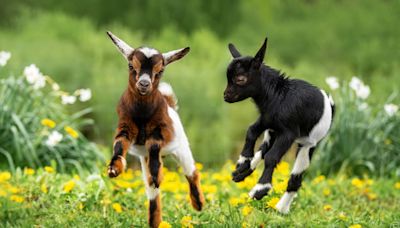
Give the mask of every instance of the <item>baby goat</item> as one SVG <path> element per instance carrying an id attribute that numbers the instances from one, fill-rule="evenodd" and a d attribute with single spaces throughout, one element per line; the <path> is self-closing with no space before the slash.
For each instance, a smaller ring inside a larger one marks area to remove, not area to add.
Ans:
<path id="1" fill-rule="evenodd" d="M 236 166 L 236 170 L 232 173 L 233 181 L 238 182 L 242 181 L 253 172 L 260 161 L 264 159 L 264 170 L 257 184 L 249 193 L 250 197 L 259 200 L 266 195 L 272 187 L 271 183 L 273 171 L 283 156 L 295 142 L 298 146 L 298 150 L 286 191 L 276 207 L 282 213 L 288 213 L 292 201 L 301 185 L 303 173 L 309 166 L 315 147 L 327 134 L 330 128 L 334 111 L 333 99 L 323 91 L 304 81 L 295 79 L 290 79 L 278 71 L 263 64 L 264 57 L 267 45 L 267 37 L 255 57 L 242 57 L 233 44 L 229 44 L 229 50 L 234 58 L 227 68 L 227 87 L 224 93 L 224 101 L 231 103 L 241 101 L 249 97 L 253 99 L 259 111 L 260 115 L 256 122 L 248 129 L 244 146 Z M 259 151 L 254 154 L 254 148 L 257 138 L 264 132 L 264 139 Z"/>
<path id="2" fill-rule="evenodd" d="M 189 47 L 161 54 L 158 50 L 146 47 L 134 49 L 110 32 L 106 32 L 128 62 L 129 70 L 129 83 L 119 102 L 117 109 L 119 119 L 113 149 L 113 155 L 108 168 L 108 176 L 117 177 L 124 169 L 126 165 L 125 157 L 128 151 L 140 159 L 147 196 L 149 200 L 149 225 L 157 228 L 162 219 L 161 214 L 161 205 L 159 193 L 159 188 L 162 178 L 162 163 L 161 156 L 165 154 L 171 154 L 178 160 L 189 183 L 191 204 L 194 208 L 200 211 L 204 204 L 204 197 L 200 187 L 200 177 L 195 165 L 191 150 L 181 122 L 176 110 L 176 103 L 175 96 L 169 84 L 159 82 L 165 67 L 169 64 L 185 56 L 189 51 Z"/>

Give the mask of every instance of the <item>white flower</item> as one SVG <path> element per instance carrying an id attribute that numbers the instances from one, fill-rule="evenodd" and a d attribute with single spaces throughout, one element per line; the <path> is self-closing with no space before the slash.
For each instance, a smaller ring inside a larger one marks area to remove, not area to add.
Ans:
<path id="1" fill-rule="evenodd" d="M 79 99 L 81 102 L 85 102 L 91 99 L 92 94 L 90 89 L 89 88 L 87 89 L 82 89 L 78 90 L 79 98 Z"/>
<path id="2" fill-rule="evenodd" d="M 34 90 L 35 89 L 39 89 L 44 87 L 46 83 L 46 82 L 45 78 L 40 71 L 39 68 L 37 68 L 35 64 L 32 64 L 24 68 L 24 72 L 23 73 L 25 76 L 29 84 L 33 85 Z"/>
<path id="3" fill-rule="evenodd" d="M 357 96 L 358 97 L 362 99 L 364 99 L 368 98 L 368 97 L 370 94 L 370 87 L 366 85 L 364 85 L 362 84 L 359 89 L 355 91 Z"/>
<path id="4" fill-rule="evenodd" d="M 396 114 L 399 108 L 399 106 L 394 104 L 385 104 L 384 107 L 384 109 L 388 116 L 392 116 Z"/>
<path id="5" fill-rule="evenodd" d="M 52 131 L 45 143 L 46 145 L 50 147 L 54 147 L 56 145 L 62 140 L 63 136 L 62 134 L 57 131 Z"/>
<path id="6" fill-rule="evenodd" d="M 76 97 L 72 95 L 71 96 L 67 95 L 62 95 L 61 98 L 62 100 L 62 104 L 66 105 L 69 104 L 74 104 L 76 101 Z"/>
<path id="7" fill-rule="evenodd" d="M 339 83 L 337 78 L 333 76 L 329 76 L 331 77 L 327 77 L 325 81 L 326 81 L 326 82 L 330 88 L 331 90 L 335 90 L 339 88 Z"/>
<path id="8" fill-rule="evenodd" d="M 369 107 L 367 103 L 365 102 L 361 103 L 358 107 L 358 110 L 362 111 L 367 109 Z"/>
<path id="9" fill-rule="evenodd" d="M 52 88 L 54 91 L 58 91 L 60 88 L 58 84 L 57 83 L 53 83 Z"/>
<path id="10" fill-rule="evenodd" d="M 363 84 L 363 83 L 358 77 L 354 76 L 351 79 L 350 83 L 349 84 L 350 87 L 355 91 L 357 91 Z"/>
<path id="11" fill-rule="evenodd" d="M 10 52 L 2 51 L 0 53 L 0 66 L 4 66 L 6 65 L 8 60 L 11 58 L 11 54 Z"/>

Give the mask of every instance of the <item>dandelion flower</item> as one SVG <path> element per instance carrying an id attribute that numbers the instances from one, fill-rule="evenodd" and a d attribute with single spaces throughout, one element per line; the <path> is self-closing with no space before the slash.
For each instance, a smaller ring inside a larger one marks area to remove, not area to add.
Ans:
<path id="1" fill-rule="evenodd" d="M 71 192 L 72 190 L 75 186 L 75 181 L 73 180 L 71 180 L 66 183 L 65 184 L 63 188 L 64 192 L 67 193 Z"/>
<path id="2" fill-rule="evenodd" d="M 5 190 L 0 189 L 0 197 L 5 197 L 7 194 L 7 192 L 3 191 Z"/>
<path id="3" fill-rule="evenodd" d="M 198 162 L 196 162 L 195 167 L 196 165 L 196 169 L 200 171 L 201 170 L 203 169 L 203 164 L 202 164 Z"/>
<path id="4" fill-rule="evenodd" d="M 47 118 L 45 118 L 41 120 L 41 124 L 44 126 L 51 128 L 54 128 L 56 125 L 55 121 L 52 120 Z"/>
<path id="5" fill-rule="evenodd" d="M 275 197 L 272 198 L 267 202 L 267 206 L 271 208 L 275 208 L 274 209 L 276 208 L 276 204 L 279 202 L 279 198 Z"/>
<path id="6" fill-rule="evenodd" d="M 377 198 L 377 194 L 373 193 L 368 193 L 367 196 L 368 199 L 371 200 L 375 200 Z"/>
<path id="7" fill-rule="evenodd" d="M 343 221 L 346 221 L 347 219 L 347 217 L 345 213 L 344 212 L 340 212 L 338 216 L 339 219 Z"/>
<path id="8" fill-rule="evenodd" d="M 3 172 L 0 172 L 0 183 L 3 182 L 8 181 L 11 177 L 11 173 L 7 171 Z"/>
<path id="9" fill-rule="evenodd" d="M 191 228 L 194 226 L 190 223 L 192 222 L 192 217 L 190 216 L 183 216 L 181 220 L 181 223 L 182 227 L 187 228 Z"/>
<path id="10" fill-rule="evenodd" d="M 167 222 L 163 221 L 159 224 L 158 228 L 171 228 L 172 226 Z"/>
<path id="11" fill-rule="evenodd" d="M 79 94 L 79 99 L 81 102 L 85 102 L 91 99 L 92 95 L 91 91 L 88 87 L 87 89 L 81 89 L 76 92 Z"/>
<path id="12" fill-rule="evenodd" d="M 330 211 L 332 208 L 332 206 L 328 204 L 326 205 L 324 205 L 323 209 L 326 211 Z"/>
<path id="13" fill-rule="evenodd" d="M 339 83 L 337 78 L 333 76 L 329 76 L 331 77 L 327 77 L 325 80 L 326 84 L 327 83 L 331 90 L 335 90 L 339 88 Z"/>
<path id="14" fill-rule="evenodd" d="M 79 204 L 79 208 L 81 211 L 84 207 L 83 203 L 80 202 Z"/>
<path id="15" fill-rule="evenodd" d="M 323 193 L 325 196 L 329 196 L 331 193 L 330 189 L 326 188 L 324 190 L 323 188 Z"/>
<path id="16" fill-rule="evenodd" d="M 399 106 L 394 104 L 385 104 L 384 107 L 384 109 L 387 115 L 391 117 L 392 116 L 394 116 L 397 112 L 399 108 Z"/>
<path id="17" fill-rule="evenodd" d="M 40 188 L 43 193 L 47 194 L 48 193 L 48 189 L 45 183 L 43 183 Z"/>
<path id="18" fill-rule="evenodd" d="M 327 178 L 323 175 L 319 175 L 321 176 L 317 176 L 317 177 L 313 179 L 312 183 L 315 184 L 317 184 L 325 180 Z"/>
<path id="19" fill-rule="evenodd" d="M 48 138 L 45 143 L 47 146 L 52 147 L 56 146 L 60 141 L 61 143 L 61 141 L 63 137 L 63 135 L 57 131 L 53 131 L 48 137 Z"/>
<path id="20" fill-rule="evenodd" d="M 113 202 L 112 207 L 117 213 L 121 213 L 122 211 L 122 206 L 118 203 L 114 203 Z"/>
<path id="21" fill-rule="evenodd" d="M 400 182 L 396 182 L 395 184 L 395 188 L 398 189 L 400 189 Z"/>
<path id="22" fill-rule="evenodd" d="M 11 58 L 11 54 L 10 52 L 2 51 L 0 53 L 0 66 L 2 66 L 2 67 L 6 65 L 8 60 Z"/>
<path id="23" fill-rule="evenodd" d="M 54 169 L 53 168 L 49 166 L 45 166 L 44 168 L 46 172 L 51 173 L 55 172 L 54 171 Z"/>
<path id="24" fill-rule="evenodd" d="M 242 215 L 245 216 L 249 215 L 252 211 L 252 207 L 246 205 L 246 207 L 245 205 L 242 209 Z"/>
<path id="25" fill-rule="evenodd" d="M 352 185 L 358 188 L 362 188 L 364 184 L 363 181 L 358 178 L 353 178 L 351 182 Z"/>
<path id="26" fill-rule="evenodd" d="M 79 133 L 72 128 L 73 127 L 67 126 L 63 129 L 73 138 L 78 138 L 79 134 Z"/>
<path id="27" fill-rule="evenodd" d="M 24 200 L 24 198 L 20 196 L 16 195 L 11 195 L 10 198 L 10 200 L 18 203 L 22 203 Z"/>
<path id="28" fill-rule="evenodd" d="M 356 224 L 349 226 L 349 228 L 361 228 L 363 227 L 359 224 Z"/>

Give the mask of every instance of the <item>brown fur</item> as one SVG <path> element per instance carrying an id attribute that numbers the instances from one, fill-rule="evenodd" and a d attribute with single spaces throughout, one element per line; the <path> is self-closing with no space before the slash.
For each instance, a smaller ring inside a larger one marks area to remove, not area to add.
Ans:
<path id="1" fill-rule="evenodd" d="M 201 189 L 200 178 L 199 172 L 196 170 L 195 169 L 192 176 L 186 176 L 187 179 L 189 183 L 190 189 L 190 195 L 191 203 L 194 209 L 201 211 L 204 205 L 205 201 L 203 193 Z"/>
<path id="2" fill-rule="evenodd" d="M 161 198 L 159 194 L 154 200 L 150 200 L 149 203 L 149 209 L 148 222 L 151 228 L 157 228 L 161 222 L 162 221 L 162 217 L 161 215 L 162 211 Z M 155 206 L 155 208 L 152 208 L 152 206 Z"/>

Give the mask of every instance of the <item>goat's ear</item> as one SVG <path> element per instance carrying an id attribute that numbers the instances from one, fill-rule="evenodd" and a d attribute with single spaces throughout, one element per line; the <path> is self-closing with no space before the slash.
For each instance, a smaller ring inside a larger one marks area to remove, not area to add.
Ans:
<path id="1" fill-rule="evenodd" d="M 259 67 L 260 67 L 263 62 L 266 51 L 267 46 L 267 42 L 268 38 L 266 37 L 263 44 L 257 53 L 254 58 L 254 60 L 253 60 L 255 65 L 254 66 L 258 68 Z"/>
<path id="2" fill-rule="evenodd" d="M 108 31 L 107 33 L 108 35 L 116 46 L 123 56 L 129 61 L 128 57 L 134 50 L 134 48 L 133 48 L 120 39 L 116 36 L 110 32 Z"/>
<path id="3" fill-rule="evenodd" d="M 232 43 L 229 43 L 228 47 L 233 58 L 237 58 L 241 56 L 241 55 L 240 53 Z"/>
<path id="4" fill-rule="evenodd" d="M 186 55 L 190 50 L 190 48 L 188 47 L 180 49 L 179 49 L 167 52 L 162 54 L 164 59 L 164 64 L 167 65 L 175 61 L 180 59 Z"/>

